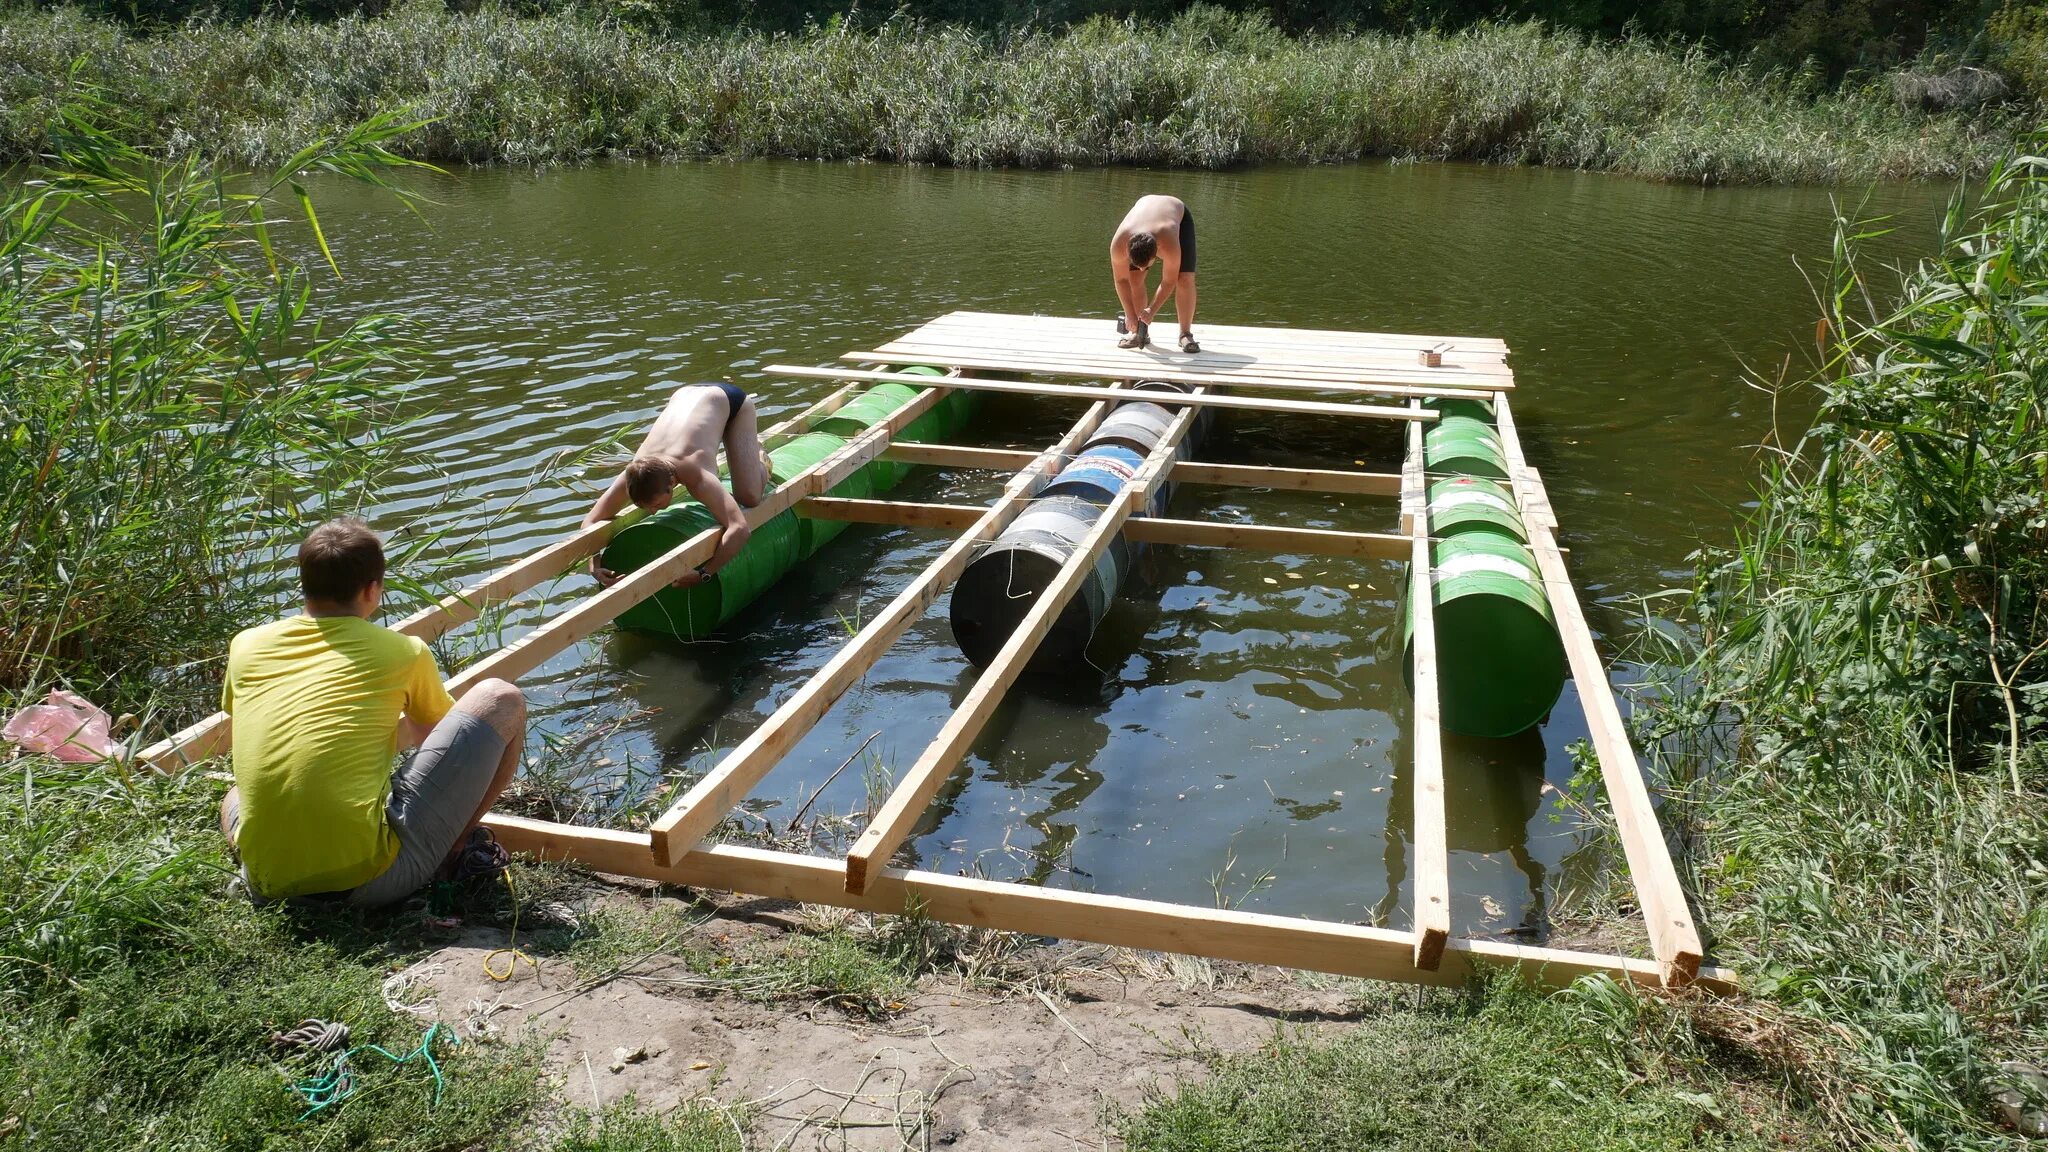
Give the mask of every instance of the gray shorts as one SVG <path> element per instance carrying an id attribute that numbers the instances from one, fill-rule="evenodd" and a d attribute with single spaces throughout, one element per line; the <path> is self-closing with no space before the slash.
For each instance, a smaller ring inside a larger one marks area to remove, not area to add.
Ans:
<path id="1" fill-rule="evenodd" d="M 505 742 L 491 725 L 474 714 L 457 709 L 436 725 L 418 749 L 406 755 L 393 773 L 385 817 L 401 843 L 398 854 L 385 872 L 344 894 L 349 904 L 371 908 L 398 902 L 426 884 L 432 878 L 483 801 L 504 752 Z M 239 796 L 231 790 L 226 817 L 231 833 L 239 827 Z"/>

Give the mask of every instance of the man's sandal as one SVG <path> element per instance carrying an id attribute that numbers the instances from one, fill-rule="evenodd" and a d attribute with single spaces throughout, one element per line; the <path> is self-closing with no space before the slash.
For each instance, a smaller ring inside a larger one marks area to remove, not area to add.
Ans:
<path id="1" fill-rule="evenodd" d="M 1179 337 L 1178 344 L 1181 352 L 1191 354 L 1200 353 L 1200 346 L 1190 332 L 1182 332 Z"/>

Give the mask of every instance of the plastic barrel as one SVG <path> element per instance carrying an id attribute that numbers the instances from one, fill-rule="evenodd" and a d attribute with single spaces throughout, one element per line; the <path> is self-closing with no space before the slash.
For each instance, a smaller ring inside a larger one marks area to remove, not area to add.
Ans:
<path id="1" fill-rule="evenodd" d="M 703 636 L 736 614 L 801 559 L 801 532 L 798 517 L 786 511 L 756 528 L 744 548 L 711 579 L 685 589 L 665 587 L 617 617 L 620 627 L 692 639 Z M 717 527 L 717 521 L 701 503 L 678 502 L 619 531 L 604 552 L 604 566 L 623 573 L 643 567 L 702 531 Z"/>
<path id="2" fill-rule="evenodd" d="M 952 590 L 950 616 L 955 637 L 964 654 L 978 667 L 988 666 L 1101 515 L 1101 507 L 1073 495 L 1038 498 L 966 568 Z M 1075 596 L 1066 604 L 1033 655 L 1028 667 L 1037 672 L 1057 671 L 1084 661 L 1086 647 L 1134 560 L 1133 548 L 1119 534 L 1098 560 Z"/>
<path id="3" fill-rule="evenodd" d="M 711 579 L 687 589 L 664 588 L 617 618 L 621 627 L 689 640 L 701 638 L 739 612 L 788 571 L 846 528 L 845 521 L 803 518 L 787 510 L 754 529 L 746 546 Z M 603 565 L 624 574 L 645 566 L 702 531 L 716 526 L 715 518 L 698 501 L 685 499 L 618 531 L 603 553 Z M 820 428 L 790 440 L 770 452 L 770 477 L 781 486 L 843 447 L 848 439 Z M 857 435 L 915 396 L 917 388 L 886 382 L 856 397 L 821 425 L 841 416 Z M 897 436 L 900 441 L 918 429 L 934 440 L 957 433 L 972 411 L 979 395 L 955 391 Z M 894 484 L 903 467 L 878 461 L 864 467 L 829 491 L 832 496 L 873 498 Z M 907 370 L 919 375 L 944 375 L 939 370 L 921 367 Z"/>
<path id="4" fill-rule="evenodd" d="M 1565 655 L 1533 556 L 1515 540 L 1489 532 L 1471 532 L 1441 540 L 1433 548 L 1433 608 L 1441 718 L 1446 731 L 1464 735 L 1505 738 L 1538 724 L 1559 699 L 1566 676 Z M 1404 677 L 1412 691 L 1413 659 L 1413 597 L 1423 593 L 1410 578 L 1403 621 Z"/>
<path id="5" fill-rule="evenodd" d="M 1209 433 L 1218 417 L 1219 409 L 1206 406 L 1195 406 L 1196 415 L 1184 445 L 1197 442 Z M 1171 381 L 1147 380 L 1138 382 L 1133 386 L 1137 390 L 1155 390 L 1187 394 L 1192 392 L 1192 386 Z M 1165 405 L 1169 412 L 1175 412 L 1189 406 L 1183 405 Z"/>
<path id="6" fill-rule="evenodd" d="M 1446 415 L 1425 430 L 1425 443 L 1439 445 L 1460 441 L 1479 441 L 1500 449 L 1502 443 L 1499 434 L 1495 428 L 1485 421 L 1462 415 Z"/>
<path id="7" fill-rule="evenodd" d="M 1438 539 L 1475 532 L 1490 532 L 1524 544 L 1528 541 L 1527 532 L 1510 491 L 1499 483 L 1481 478 L 1460 476 L 1434 482 L 1428 488 L 1428 523 L 1430 535 Z"/>
<path id="8" fill-rule="evenodd" d="M 1458 397 L 1431 397 L 1423 400 L 1423 406 L 1436 411 L 1444 418 L 1456 416 L 1474 420 L 1493 426 L 1495 418 L 1491 401 L 1474 398 Z"/>
<path id="9" fill-rule="evenodd" d="M 1506 456 L 1498 436 L 1489 428 L 1474 421 L 1453 418 L 1438 422 L 1450 427 L 1434 429 L 1425 434 L 1424 460 L 1427 471 L 1434 474 L 1466 475 L 1498 480 L 1508 479 Z"/>

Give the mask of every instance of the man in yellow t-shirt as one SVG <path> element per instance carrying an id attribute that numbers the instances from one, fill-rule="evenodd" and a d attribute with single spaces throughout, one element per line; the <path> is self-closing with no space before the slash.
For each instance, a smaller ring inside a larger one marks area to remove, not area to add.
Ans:
<path id="1" fill-rule="evenodd" d="M 301 545 L 298 556 L 305 613 L 241 632 L 230 646 L 222 703 L 232 722 L 234 785 L 221 806 L 222 829 L 239 852 L 249 889 L 261 899 L 335 893 L 366 907 L 396 902 L 422 886 L 463 845 L 515 772 L 524 743 L 525 702 L 517 687 L 499 679 L 478 682 L 457 701 L 450 697 L 426 643 L 371 623 L 383 596 L 385 560 L 380 540 L 360 520 L 342 519 L 319 526 Z M 394 752 L 419 746 L 393 771 Z"/>

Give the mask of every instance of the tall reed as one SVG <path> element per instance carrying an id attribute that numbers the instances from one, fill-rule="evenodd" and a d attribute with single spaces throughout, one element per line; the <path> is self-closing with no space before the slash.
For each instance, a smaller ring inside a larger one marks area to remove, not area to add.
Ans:
<path id="1" fill-rule="evenodd" d="M 1459 33 L 1285 36 L 1262 17 L 1200 6 L 1163 25 L 1097 19 L 1066 30 L 987 33 L 895 20 L 869 30 L 838 23 L 784 36 L 742 32 L 667 38 L 588 18 L 451 12 L 427 3 L 378 18 L 188 26 L 145 37 L 65 11 L 14 15 L 0 22 L 0 157 L 39 151 L 48 108 L 72 83 L 72 62 L 171 148 L 260 165 L 281 161 L 295 142 L 394 107 L 414 107 L 435 122 L 393 144 L 408 155 L 438 160 L 552 162 L 608 155 L 862 158 L 963 165 L 1148 164 L 1210 167 L 1384 157 L 1482 160 L 1598 168 L 1695 182 L 1835 182 L 1980 171 L 2013 137 L 2003 114 L 1934 114 L 1903 108 L 1878 87 L 1824 91 L 1810 78 L 1727 65 L 1708 54 L 1639 41 L 1601 42 L 1535 25 L 1483 24 Z"/>
<path id="2" fill-rule="evenodd" d="M 1889 293 L 1856 252 L 1869 233 L 1843 221 L 1817 339 L 1819 417 L 1800 440 L 1770 453 L 1759 505 L 1733 550 L 1706 553 L 1690 601 L 1698 648 L 1664 655 L 1685 674 L 1648 712 L 1674 778 L 1692 786 L 1674 810 L 1692 820 L 1700 901 L 1722 957 L 1744 971 L 1771 1011 L 1742 1020 L 1737 1034 L 1789 1068 L 1852 1145 L 1891 1148 L 2002 1148 L 1990 1096 L 2015 1082 L 2004 1061 L 2048 1064 L 2048 604 L 2048 160 L 2026 155 L 1992 171 L 1976 215 L 1952 205 L 1941 254 L 1910 273 L 1891 311 L 1874 302 Z"/>
<path id="3" fill-rule="evenodd" d="M 377 383 L 398 349 L 385 318 L 325 322 L 313 304 L 313 272 L 289 254 L 325 252 L 316 214 L 299 181 L 304 170 L 322 170 L 375 183 L 402 161 L 383 146 L 412 129 L 411 121 L 383 116 L 283 157 L 277 175 L 255 180 L 223 174 L 195 157 L 168 163 L 126 142 L 105 105 L 73 97 L 42 130 L 48 153 L 0 202 L 0 555 L 0 697 L 63 679 L 124 710 L 161 702 L 177 714 L 203 709 L 217 679 L 200 665 L 219 656 L 229 635 L 277 597 L 279 564 L 263 564 L 321 515 L 356 506 L 380 460 Z M 269 217 L 295 212 L 297 236 Z"/>

